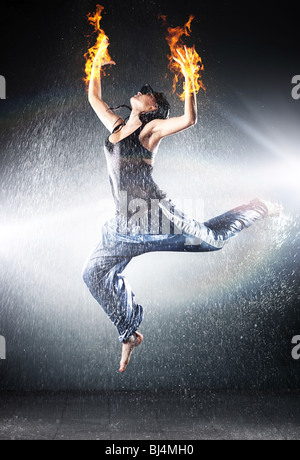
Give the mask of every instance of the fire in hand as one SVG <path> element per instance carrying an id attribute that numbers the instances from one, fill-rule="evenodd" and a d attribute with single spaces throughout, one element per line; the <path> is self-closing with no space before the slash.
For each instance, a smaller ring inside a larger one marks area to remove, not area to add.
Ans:
<path id="1" fill-rule="evenodd" d="M 182 40 L 184 36 L 189 37 L 191 34 L 191 24 L 194 18 L 195 17 L 191 15 L 187 23 L 181 27 L 167 27 L 166 34 L 166 39 L 169 45 L 171 53 L 168 57 L 169 61 L 169 69 L 174 73 L 173 86 L 173 92 L 175 93 L 177 85 L 182 77 L 183 76 L 188 78 L 184 81 L 183 92 L 180 96 L 181 101 L 185 99 L 186 92 L 199 94 L 198 93 L 201 89 L 206 90 L 202 80 L 202 75 L 204 68 L 202 61 L 194 46 L 191 48 L 185 46 Z M 166 16 L 160 15 L 161 20 L 162 19 L 165 26 L 167 25 Z"/>
<path id="2" fill-rule="evenodd" d="M 84 80 L 88 89 L 89 82 L 90 82 L 93 64 L 96 56 L 99 60 L 99 63 L 106 61 L 112 61 L 108 51 L 109 40 L 104 31 L 100 27 L 100 22 L 102 18 L 102 14 L 104 7 L 100 5 L 96 5 L 96 13 L 89 13 L 87 16 L 89 23 L 94 26 L 95 32 L 97 36 L 96 44 L 88 50 L 88 51 L 84 56 L 86 60 L 85 69 L 85 76 Z M 100 68 L 103 75 L 105 74 L 104 68 Z"/>

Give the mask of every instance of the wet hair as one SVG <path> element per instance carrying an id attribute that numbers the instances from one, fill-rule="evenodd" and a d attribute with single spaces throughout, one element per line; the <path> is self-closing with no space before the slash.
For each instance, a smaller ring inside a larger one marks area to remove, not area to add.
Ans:
<path id="1" fill-rule="evenodd" d="M 170 107 L 169 103 L 163 93 L 158 92 L 154 92 L 150 85 L 149 86 L 148 84 L 143 86 L 140 92 L 143 94 L 151 94 L 155 97 L 158 107 L 158 109 L 154 111 L 150 112 L 143 113 L 139 116 L 142 122 L 146 121 L 146 123 L 147 123 L 155 119 L 168 119 L 170 115 Z"/>
<path id="2" fill-rule="evenodd" d="M 150 85 L 146 84 L 142 88 L 140 92 L 144 95 L 148 94 L 152 94 L 155 98 L 158 106 L 158 109 L 154 111 L 141 113 L 139 117 L 144 126 L 145 125 L 155 119 L 168 119 L 170 116 L 170 105 L 163 93 L 158 92 L 154 92 Z M 131 111 L 133 109 L 127 105 L 121 105 L 114 108 L 110 108 L 110 110 L 115 111 L 121 108 L 126 108 Z M 123 125 L 123 123 L 117 124 L 119 120 L 115 124 L 116 126 L 113 131 L 113 133 L 117 132 Z M 129 116 L 124 120 L 124 125 L 129 120 Z"/>

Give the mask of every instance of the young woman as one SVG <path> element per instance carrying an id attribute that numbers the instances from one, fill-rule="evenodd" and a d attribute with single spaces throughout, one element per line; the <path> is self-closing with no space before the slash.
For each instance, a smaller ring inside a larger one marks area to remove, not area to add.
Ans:
<path id="1" fill-rule="evenodd" d="M 122 347 L 122 355 L 120 365 L 120 372 L 124 372 L 128 364 L 133 350 L 142 343 L 143 337 L 138 331 L 143 318 L 143 308 L 135 302 L 135 297 L 127 281 L 122 273 L 132 258 L 147 253 L 157 251 L 204 252 L 221 250 L 229 239 L 258 220 L 270 215 L 277 215 L 280 211 L 279 206 L 256 199 L 247 204 L 234 209 L 205 223 L 201 223 L 181 212 L 155 183 L 152 176 L 154 159 L 162 139 L 187 129 L 196 124 L 197 120 L 196 92 L 186 94 L 184 112 L 182 116 L 169 119 L 169 105 L 163 94 L 154 92 L 149 85 L 144 86 L 141 91 L 130 100 L 132 110 L 128 120 L 124 121 L 102 99 L 100 70 L 102 66 L 110 64 L 115 65 L 114 61 L 104 62 L 98 54 L 94 61 L 89 90 L 89 101 L 102 122 L 111 134 L 106 140 L 104 147 L 112 191 L 116 205 L 116 217 L 104 225 L 100 242 L 89 258 L 83 271 L 83 278 L 91 293 L 104 310 L 117 329 Z M 186 71 L 190 64 L 187 49 L 185 55 L 179 54 L 179 62 L 188 87 L 193 84 Z"/>

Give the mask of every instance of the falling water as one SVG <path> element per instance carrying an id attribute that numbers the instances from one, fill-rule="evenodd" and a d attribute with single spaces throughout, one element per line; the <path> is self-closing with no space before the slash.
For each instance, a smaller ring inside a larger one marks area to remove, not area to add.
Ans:
<path id="1" fill-rule="evenodd" d="M 188 203 L 200 203 L 204 221 L 257 197 L 282 202 L 284 209 L 281 217 L 260 221 L 233 239 L 221 252 L 202 254 L 148 253 L 133 260 L 126 270 L 126 276 L 146 314 L 141 329 L 145 337 L 143 345 L 137 350 L 125 374 L 119 375 L 120 346 L 115 329 L 87 290 L 81 278 L 82 267 L 90 252 L 99 241 L 102 226 L 114 213 L 103 148 L 106 132 L 89 106 L 83 82 L 83 55 L 87 48 L 86 15 L 90 6 L 74 0 L 71 9 L 67 4 L 59 7 L 59 15 L 48 5 L 50 20 L 37 21 L 29 36 L 30 60 L 24 58 L 20 67 L 27 75 L 27 93 L 20 82 L 15 81 L 16 97 L 11 97 L 13 82 L 7 79 L 9 99 L 0 101 L 0 335 L 6 339 L 6 361 L 0 361 L 0 389 L 130 389 L 251 388 L 299 388 L 299 377 L 291 353 L 293 336 L 300 334 L 299 231 L 299 164 L 293 160 L 298 155 L 299 137 L 299 119 L 290 115 L 278 93 L 273 97 L 268 110 L 255 100 L 255 82 L 264 83 L 259 66 L 252 73 L 248 87 L 251 104 L 228 85 L 241 83 L 243 72 L 237 62 L 243 53 L 225 35 L 231 14 L 223 21 L 224 11 L 211 6 L 210 16 L 201 16 L 202 2 L 182 2 L 177 18 L 191 4 L 199 19 L 193 30 L 206 70 L 204 78 L 207 91 L 198 97 L 199 122 L 194 128 L 163 141 L 155 162 L 154 179 L 180 207 Z M 110 77 L 103 81 L 103 92 L 112 106 L 125 103 L 145 82 L 166 93 L 172 108 L 171 116 L 182 115 L 183 105 L 176 95 L 171 94 L 172 76 L 168 75 L 166 56 L 169 52 L 157 16 L 157 2 L 137 1 L 135 8 L 121 8 L 117 1 L 111 0 L 104 27 L 111 40 L 111 55 L 117 64 Z M 266 67 L 267 81 L 274 85 L 279 73 L 276 60 L 276 75 Z M 232 28 L 239 27 L 243 40 L 242 26 L 232 21 Z M 152 53 L 144 55 L 152 43 Z M 260 62 L 271 58 L 269 52 Z M 126 39 L 120 38 L 120 30 Z"/>
<path id="2" fill-rule="evenodd" d="M 125 377 L 117 374 L 120 349 L 115 330 L 86 289 L 81 278 L 81 270 L 86 258 L 99 239 L 102 224 L 114 214 L 102 146 L 106 131 L 90 121 L 92 115 L 83 95 L 77 92 L 58 97 L 54 94 L 45 94 L 38 100 L 25 101 L 22 111 L 12 107 L 2 135 L 1 152 L 1 222 L 0 229 L 1 287 L 1 334 L 6 338 L 9 360 L 1 370 L 6 375 L 0 384 L 3 388 L 41 389 L 46 388 L 126 389 L 246 387 L 276 387 L 282 385 L 296 386 L 297 378 L 293 371 L 290 341 L 297 331 L 299 293 L 299 218 L 296 205 L 290 206 L 289 194 L 296 193 L 287 186 L 284 195 L 277 188 L 277 180 L 262 182 L 260 161 L 252 161 L 247 166 L 245 149 L 225 119 L 221 120 L 216 109 L 209 107 L 215 123 L 215 134 L 211 136 L 211 120 L 177 138 L 165 141 L 156 160 L 155 179 L 181 207 L 185 200 L 203 200 L 203 218 L 210 218 L 258 196 L 268 199 L 282 199 L 285 210 L 281 217 L 258 222 L 229 243 L 222 252 L 203 254 L 148 254 L 133 260 L 125 272 L 146 314 L 141 330 L 145 335 L 145 344 L 137 352 Z M 228 141 L 225 146 L 222 140 L 225 129 Z M 238 151 L 242 152 L 240 162 L 236 161 Z"/>

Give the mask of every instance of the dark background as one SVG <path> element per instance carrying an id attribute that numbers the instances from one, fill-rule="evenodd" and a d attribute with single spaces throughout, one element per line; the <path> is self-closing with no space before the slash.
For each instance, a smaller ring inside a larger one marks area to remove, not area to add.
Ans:
<path id="1" fill-rule="evenodd" d="M 120 350 L 110 324 L 81 284 L 80 269 L 98 234 L 92 226 L 97 217 L 90 205 L 100 197 L 106 199 L 110 197 L 102 148 L 105 131 L 88 105 L 83 81 L 84 55 L 93 39 L 86 15 L 95 10 L 96 1 L 2 1 L 0 22 L 1 46 L 0 74 L 7 80 L 7 100 L 0 102 L 0 166 L 2 222 L 15 223 L 12 241 L 1 239 L 0 334 L 7 339 L 7 360 L 0 362 L 0 387 L 4 389 L 56 389 L 251 388 L 299 388 L 299 362 L 291 360 L 292 336 L 300 334 L 299 249 L 298 202 L 292 203 L 284 189 L 270 190 L 272 198 L 282 200 L 290 215 L 277 233 L 272 228 L 261 244 L 259 227 L 217 259 L 206 255 L 201 260 L 159 256 L 134 266 L 130 275 L 141 298 L 149 299 L 148 316 L 144 324 L 147 342 L 124 378 L 116 374 Z M 202 179 L 190 178 L 180 151 L 184 151 L 194 166 L 198 178 L 205 173 L 197 156 L 197 148 L 214 168 L 224 164 L 254 166 L 279 160 L 267 142 L 258 142 L 266 136 L 282 151 L 277 137 L 281 133 L 297 147 L 299 139 L 300 103 L 291 98 L 292 77 L 300 73 L 298 20 L 295 2 L 173 1 L 103 1 L 105 12 L 101 25 L 110 39 L 110 53 L 117 65 L 103 82 L 103 92 L 110 105 L 125 103 L 146 82 L 166 93 L 171 103 L 173 116 L 182 113 L 182 103 L 171 92 L 172 77 L 167 67 L 168 48 L 158 14 L 166 14 L 170 25 L 183 25 L 193 13 L 191 44 L 195 45 L 204 62 L 206 93 L 199 96 L 199 123 L 194 131 L 168 141 L 161 151 L 166 155 L 176 151 L 176 171 L 165 158 L 157 165 L 158 175 L 174 196 L 177 192 L 175 177 L 181 177 L 187 195 L 199 187 L 211 197 L 213 185 L 206 176 Z M 230 192 L 221 188 L 217 191 L 225 202 L 210 202 L 211 213 L 218 212 L 231 203 Z M 263 244 L 275 250 L 267 238 L 273 232 L 280 243 L 275 252 L 264 258 L 261 254 Z M 256 139 L 247 135 L 247 125 L 256 132 Z M 143 270 L 147 278 L 147 288 L 139 277 Z M 215 275 L 211 290 L 203 292 Z M 35 223 L 39 216 L 46 216 L 40 225 Z M 165 272 L 156 272 L 161 262 Z M 83 241 L 77 254 L 77 241 Z"/>
<path id="2" fill-rule="evenodd" d="M 143 79 L 150 69 L 156 78 L 157 66 L 160 73 L 167 70 L 165 55 L 169 50 L 163 39 L 164 31 L 158 18 L 159 13 L 166 14 L 170 25 L 180 25 L 187 21 L 190 14 L 194 14 L 196 18 L 192 24 L 192 35 L 191 42 L 196 43 L 206 65 L 206 83 L 218 85 L 218 92 L 222 94 L 222 90 L 228 91 L 228 85 L 237 89 L 246 88 L 262 96 L 266 88 L 274 88 L 295 73 L 299 55 L 297 35 L 297 15 L 292 2 L 279 3 L 273 2 L 220 2 L 216 4 L 206 1 L 166 2 L 140 1 L 141 2 L 110 0 L 105 7 L 105 12 L 101 25 L 110 37 L 110 52 L 122 69 L 122 77 L 130 76 L 129 81 L 133 81 L 132 74 L 138 74 L 133 86 Z M 14 99 L 49 89 L 70 87 L 80 89 L 83 64 L 83 54 L 87 49 L 87 37 L 93 29 L 87 23 L 86 16 L 87 12 L 95 11 L 95 2 L 63 1 L 54 1 L 43 4 L 33 1 L 20 2 L 11 0 L 3 2 L 1 16 L 1 69 L 8 82 L 8 98 Z M 141 59 L 145 59 L 146 66 L 139 65 Z"/>

